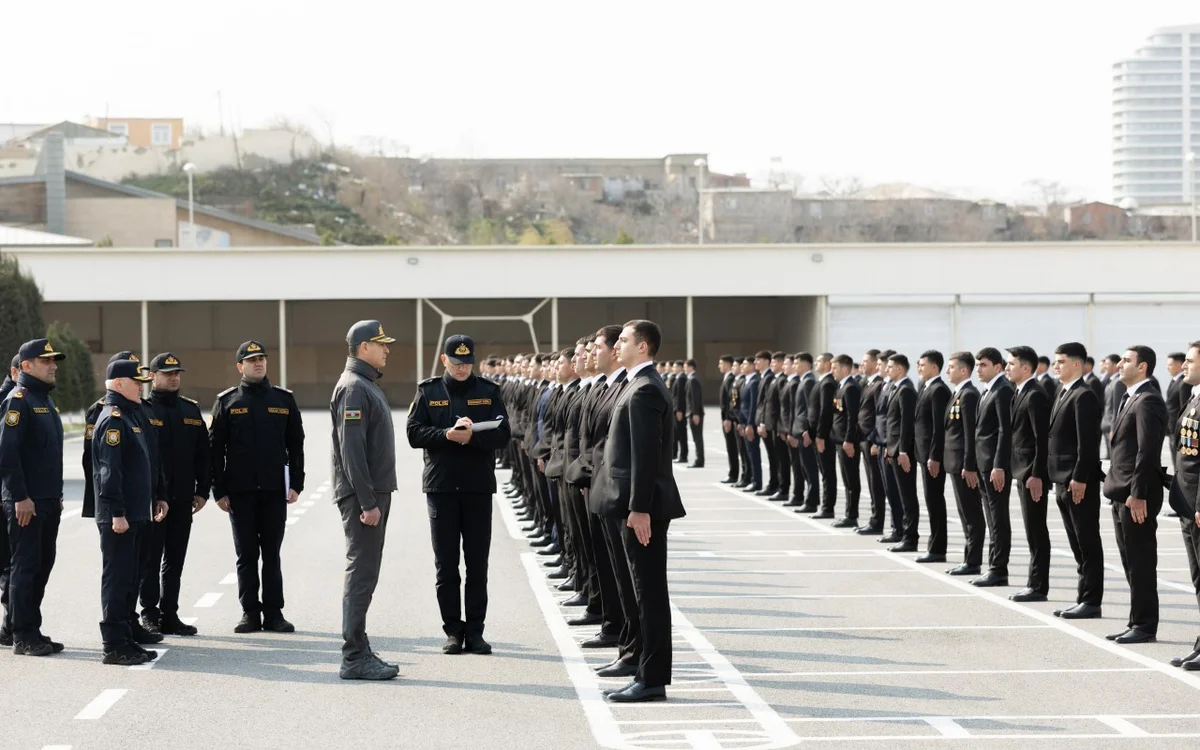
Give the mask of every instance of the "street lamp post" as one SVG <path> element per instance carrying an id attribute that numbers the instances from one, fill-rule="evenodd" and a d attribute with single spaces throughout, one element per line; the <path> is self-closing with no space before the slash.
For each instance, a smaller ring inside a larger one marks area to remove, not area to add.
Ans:
<path id="1" fill-rule="evenodd" d="M 705 168 L 708 162 L 703 158 L 697 158 L 694 163 L 698 170 L 697 186 L 698 194 L 698 244 L 704 245 L 704 230 L 703 211 L 702 196 L 704 185 Z"/>
<path id="2" fill-rule="evenodd" d="M 196 244 L 194 214 L 194 193 L 193 174 L 196 168 L 193 163 L 189 162 L 183 166 L 183 171 L 186 173 L 188 181 L 188 210 L 189 220 L 188 224 L 189 232 L 189 247 L 195 248 Z"/>
<path id="3" fill-rule="evenodd" d="M 1196 184 L 1196 174 L 1195 170 L 1196 162 L 1196 156 L 1195 152 L 1189 152 L 1186 156 L 1188 193 L 1190 200 L 1190 207 L 1191 241 L 1197 243 L 1197 207 Z"/>

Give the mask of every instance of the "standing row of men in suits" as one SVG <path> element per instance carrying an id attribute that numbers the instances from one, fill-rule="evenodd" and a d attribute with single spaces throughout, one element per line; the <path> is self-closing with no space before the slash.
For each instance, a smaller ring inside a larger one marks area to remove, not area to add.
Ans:
<path id="1" fill-rule="evenodd" d="M 1101 494 L 1110 501 L 1117 546 L 1133 596 L 1126 629 L 1109 637 L 1122 645 L 1154 641 L 1158 626 L 1156 525 L 1166 486 L 1181 523 L 1198 604 L 1200 600 L 1200 406 L 1191 395 L 1192 384 L 1200 384 L 1200 348 L 1169 355 L 1170 384 L 1165 399 L 1153 375 L 1158 360 L 1153 349 L 1138 345 L 1103 360 L 1099 377 L 1082 343 L 1069 342 L 1056 349 L 1053 361 L 1024 346 L 1010 347 L 1007 358 L 996 348 L 951 353 L 948 361 L 938 350 L 924 351 L 915 363 L 919 388 L 914 386 L 906 354 L 870 349 L 857 368 L 849 355 L 761 352 L 748 359 L 722 358 L 720 403 L 730 471 L 724 482 L 823 519 L 834 519 L 839 475 L 845 491 L 844 513 L 833 525 L 878 537 L 895 553 L 919 551 L 920 506 L 916 493 L 919 474 L 930 533 L 919 563 L 945 563 L 948 550 L 947 476 L 966 540 L 961 563 L 946 571 L 981 587 L 1008 586 L 1011 547 L 1010 498 L 1015 486 L 1031 557 L 1024 588 L 1009 598 L 1021 603 L 1048 599 L 1050 544 L 1047 520 L 1051 487 L 1079 570 L 1075 605 L 1053 613 L 1065 619 L 1098 618 L 1102 613 L 1104 562 L 1099 520 Z M 870 500 L 870 519 L 859 527 L 859 500 L 864 473 Z M 1162 442 L 1169 432 L 1175 472 L 1172 479 L 1160 462 Z M 1200 671 L 1200 638 L 1192 653 L 1172 663 Z M 1102 439 L 1112 462 L 1106 475 L 1101 468 Z"/>
<path id="2" fill-rule="evenodd" d="M 658 325 L 641 319 L 621 326 L 609 325 L 555 354 L 516 357 L 491 369 L 510 406 L 513 439 L 505 458 L 514 471 L 508 490 L 529 535 L 561 591 L 573 595 L 562 604 L 584 609 L 567 623 L 573 626 L 600 626 L 598 634 L 580 644 L 585 648 L 613 648 L 616 656 L 596 671 L 601 678 L 631 678 L 625 687 L 604 692 L 613 703 L 665 700 L 672 670 L 671 619 L 667 578 L 667 534 L 670 521 L 686 514 L 671 470 L 681 451 L 676 434 L 684 428 L 680 405 L 686 401 L 690 380 L 675 379 L 685 394 L 673 396 L 652 361 L 662 341 Z M 684 408 L 682 416 L 702 428 L 702 413 Z M 697 442 L 697 461 L 703 466 L 702 442 Z"/>
<path id="3" fill-rule="evenodd" d="M 676 361 L 672 364 L 658 363 L 657 368 L 671 396 L 676 429 L 673 456 L 675 463 L 686 465 L 690 468 L 703 468 L 705 464 L 704 440 L 703 436 L 704 408 L 701 381 L 696 370 L 697 364 L 694 359 Z M 695 448 L 694 462 L 688 465 L 688 435 L 690 431 Z"/>

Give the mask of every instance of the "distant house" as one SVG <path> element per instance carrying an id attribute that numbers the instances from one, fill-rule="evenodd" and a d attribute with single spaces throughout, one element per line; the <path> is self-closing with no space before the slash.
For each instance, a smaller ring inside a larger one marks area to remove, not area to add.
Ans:
<path id="1" fill-rule="evenodd" d="M 1063 219 L 1067 226 L 1069 236 L 1074 239 L 1115 239 L 1128 234 L 1129 220 L 1127 212 L 1118 206 L 1101 202 L 1088 202 L 1065 207 Z"/>
<path id="2" fill-rule="evenodd" d="M 179 148 L 183 137 L 184 121 L 180 118 L 130 118 L 110 117 L 91 120 L 89 125 L 112 134 L 125 137 L 131 145 L 142 147 L 164 147 L 174 149 Z"/>

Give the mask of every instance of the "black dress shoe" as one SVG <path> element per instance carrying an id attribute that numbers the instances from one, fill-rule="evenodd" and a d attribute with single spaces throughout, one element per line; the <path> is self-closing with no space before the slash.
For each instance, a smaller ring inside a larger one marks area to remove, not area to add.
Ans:
<path id="1" fill-rule="evenodd" d="M 916 542 L 908 542 L 902 541 L 901 543 L 889 548 L 889 552 L 904 553 L 909 553 L 918 551 L 918 546 Z"/>
<path id="2" fill-rule="evenodd" d="M 845 517 L 835 522 L 832 526 L 834 528 L 856 528 L 858 519 Z"/>
<path id="3" fill-rule="evenodd" d="M 1047 601 L 1047 594 L 1030 588 L 1026 588 L 1021 591 L 1009 597 L 1010 600 L 1016 602 L 1042 602 Z"/>
<path id="4" fill-rule="evenodd" d="M 585 626 L 599 624 L 604 620 L 602 614 L 589 611 L 585 611 L 584 615 L 567 620 L 568 626 Z"/>
<path id="5" fill-rule="evenodd" d="M 554 541 L 548 536 L 542 536 L 542 537 L 534 539 L 530 542 L 530 546 L 536 548 L 549 547 Z"/>
<path id="6" fill-rule="evenodd" d="M 793 512 L 803 514 L 807 514 L 816 513 L 818 509 L 814 506 L 806 505 L 801 506 L 803 507 L 798 508 Z"/>
<path id="7" fill-rule="evenodd" d="M 241 619 L 235 627 L 234 630 L 235 633 L 245 633 L 254 632 L 262 630 L 262 623 L 259 614 L 244 613 Z"/>
<path id="8" fill-rule="evenodd" d="M 831 519 L 835 517 L 834 513 L 826 511 L 827 512 L 820 512 L 813 515 L 812 518 L 817 519 Z"/>
<path id="9" fill-rule="evenodd" d="M 573 578 L 568 578 L 568 579 L 559 584 L 555 587 L 558 591 L 567 592 L 572 592 L 577 590 L 576 583 Z"/>
<path id="10" fill-rule="evenodd" d="M 978 587 L 992 587 L 1009 586 L 1007 575 L 1002 575 L 994 571 L 990 571 L 981 577 L 972 581 L 971 584 Z"/>
<path id="11" fill-rule="evenodd" d="M 793 498 L 783 503 L 783 507 L 797 507 L 795 508 L 803 507 L 803 500 L 799 498 Z"/>
<path id="12" fill-rule="evenodd" d="M 673 463 L 678 464 L 682 464 L 686 465 L 688 463 L 688 459 L 686 457 L 684 458 L 676 458 L 673 462 Z"/>
<path id="13" fill-rule="evenodd" d="M 492 653 L 492 646 L 479 634 L 467 634 L 465 639 L 464 650 L 469 653 L 480 655 L 487 655 Z"/>
<path id="14" fill-rule="evenodd" d="M 946 571 L 948 575 L 955 576 L 978 575 L 981 571 L 981 567 L 977 565 L 971 565 L 964 563 Z"/>
<path id="15" fill-rule="evenodd" d="M 769 497 L 773 496 L 778 493 L 778 488 L 769 486 L 768 487 L 759 491 L 755 493 L 757 496 L 764 497 Z"/>
<path id="16" fill-rule="evenodd" d="M 1120 637 L 1132 632 L 1132 629 L 1127 629 L 1119 633 L 1109 634 L 1105 636 L 1106 640 L 1112 641 L 1116 641 Z"/>
<path id="17" fill-rule="evenodd" d="M 704 462 L 698 463 L 693 463 L 687 466 L 687 468 L 692 469 L 699 469 L 704 468 Z"/>
<path id="18" fill-rule="evenodd" d="M 1114 639 L 1116 643 L 1124 645 L 1133 645 L 1145 643 L 1151 643 L 1156 641 L 1156 634 L 1145 631 L 1135 627 L 1130 629 L 1125 633 L 1118 636 Z"/>
<path id="19" fill-rule="evenodd" d="M 562 606 L 574 607 L 579 606 L 585 606 L 589 604 L 589 599 L 586 594 L 581 592 L 570 598 L 561 602 Z"/>
<path id="20" fill-rule="evenodd" d="M 184 623 L 177 618 L 167 617 L 163 617 L 160 622 L 160 632 L 164 635 L 192 636 L 197 635 L 198 631 L 195 626 L 189 625 Z"/>
<path id="21" fill-rule="evenodd" d="M 858 528 L 854 531 L 859 535 L 868 536 L 882 535 L 882 528 L 870 525 L 866 525 Z"/>
<path id="22" fill-rule="evenodd" d="M 42 635 L 41 638 L 42 642 L 51 646 L 52 653 L 62 653 L 65 649 L 64 644 L 53 640 L 49 636 Z"/>
<path id="23" fill-rule="evenodd" d="M 462 653 L 463 649 L 463 640 L 462 636 L 455 636 L 448 636 L 442 648 L 443 654 L 450 655 L 457 655 Z"/>
<path id="24" fill-rule="evenodd" d="M 611 702 L 622 703 L 633 703 L 666 700 L 666 692 L 664 686 L 649 688 L 642 683 L 636 682 L 631 686 L 622 691 L 610 694 L 605 697 Z"/>
<path id="25" fill-rule="evenodd" d="M 1181 668 L 1186 671 L 1200 671 L 1200 657 L 1198 657 L 1193 659 L 1186 661 L 1181 664 Z"/>
<path id="26" fill-rule="evenodd" d="M 1170 662 L 1172 666 L 1179 667 L 1188 662 L 1200 659 L 1200 639 L 1199 637 L 1193 646 L 1193 650 L 1185 656 L 1172 658 Z M 1200 664 L 1196 667 L 1200 669 Z"/>
<path id="27" fill-rule="evenodd" d="M 945 554 L 938 554 L 928 553 L 915 559 L 915 562 L 920 563 L 942 563 L 946 562 L 946 558 Z"/>
<path id="28" fill-rule="evenodd" d="M 543 567 L 550 568 L 558 568 L 563 566 L 564 562 L 561 556 L 556 557 L 542 561 Z"/>
<path id="29" fill-rule="evenodd" d="M 603 690 L 602 693 L 605 697 L 615 693 L 622 692 L 632 687 L 637 681 L 632 681 L 627 684 L 619 688 L 612 688 Z M 608 666 L 613 666 L 611 665 L 605 665 Z"/>
<path id="30" fill-rule="evenodd" d="M 537 551 L 537 554 L 543 556 L 556 556 L 561 554 L 562 550 L 561 546 L 556 543 L 552 543 L 552 544 Z"/>
<path id="31" fill-rule="evenodd" d="M 761 491 L 761 485 L 748 484 L 742 488 L 743 492 L 750 494 L 759 494 Z"/>
<path id="32" fill-rule="evenodd" d="M 560 567 L 560 568 L 548 574 L 547 578 L 551 580 L 565 580 L 570 576 L 570 572 L 564 567 Z"/>
<path id="33" fill-rule="evenodd" d="M 263 623 L 263 631 L 281 633 L 293 633 L 295 629 L 294 625 L 285 619 L 280 613 L 276 615 L 265 617 Z"/>
<path id="34" fill-rule="evenodd" d="M 637 663 L 618 661 L 617 663 L 596 672 L 598 677 L 612 678 L 615 677 L 631 677 L 637 674 L 638 667 Z"/>
<path id="35" fill-rule="evenodd" d="M 734 481 L 733 486 L 738 489 L 742 489 L 748 487 L 751 483 L 747 481 L 739 480 L 735 482 Z"/>
<path id="36" fill-rule="evenodd" d="M 773 502 L 782 502 L 788 500 L 787 493 L 780 491 L 766 498 Z"/>
<path id="37" fill-rule="evenodd" d="M 726 477 L 721 480 L 721 484 L 737 484 L 737 480 L 732 477 Z"/>
<path id="38" fill-rule="evenodd" d="M 1102 616 L 1102 606 L 1082 603 L 1064 610 L 1055 610 L 1054 615 L 1066 619 L 1096 619 Z"/>
<path id="39" fill-rule="evenodd" d="M 615 634 L 598 633 L 597 635 L 580 643 L 580 648 L 606 648 L 616 646 L 619 640 L 619 635 Z"/>
<path id="40" fill-rule="evenodd" d="M 891 532 L 877 540 L 877 543 L 884 544 L 897 544 L 903 542 L 903 535 L 895 532 Z"/>

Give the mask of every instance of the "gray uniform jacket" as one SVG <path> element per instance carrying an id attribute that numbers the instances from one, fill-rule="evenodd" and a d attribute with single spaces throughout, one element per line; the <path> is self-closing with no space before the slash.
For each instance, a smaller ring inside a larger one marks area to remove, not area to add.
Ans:
<path id="1" fill-rule="evenodd" d="M 363 510 L 375 508 L 379 496 L 388 495 L 397 489 L 394 423 L 386 396 L 376 382 L 380 375 L 373 367 L 355 358 L 348 358 L 345 369 L 334 388 L 330 405 L 333 428 L 332 445 L 333 498 L 335 502 L 354 496 Z"/>

